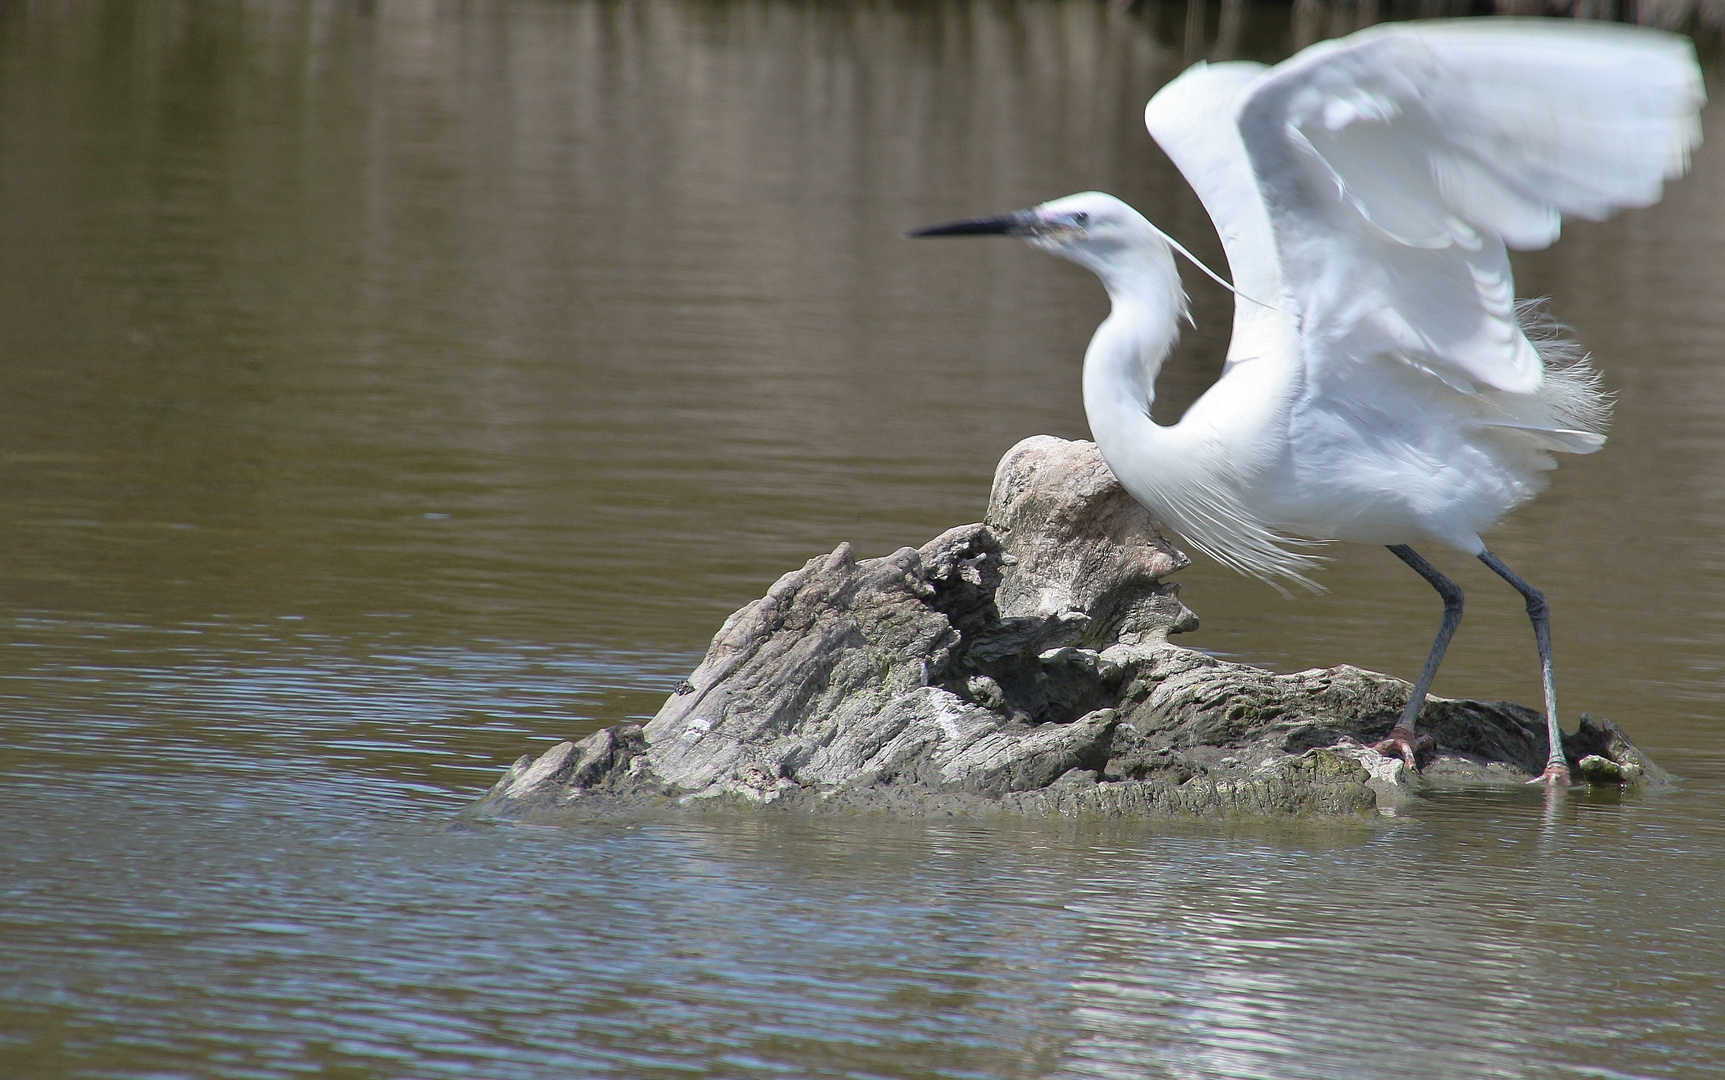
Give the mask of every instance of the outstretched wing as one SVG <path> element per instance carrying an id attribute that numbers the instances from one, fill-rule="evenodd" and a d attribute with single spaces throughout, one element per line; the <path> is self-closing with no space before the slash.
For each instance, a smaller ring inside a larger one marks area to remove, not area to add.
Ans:
<path id="1" fill-rule="evenodd" d="M 1190 70 L 1159 93 L 1146 110 L 1147 125 L 1204 201 L 1220 232 L 1240 291 L 1296 316 L 1308 359 L 1395 357 L 1423 367 L 1465 392 L 1481 386 L 1528 394 L 1542 384 L 1542 364 L 1517 321 L 1507 248 L 1538 249 L 1556 240 L 1563 217 L 1601 219 L 1618 209 L 1656 203 L 1666 180 L 1681 174 L 1701 136 L 1698 113 L 1704 94 L 1692 47 L 1685 38 L 1636 27 L 1555 20 L 1489 18 L 1384 25 L 1306 49 L 1281 65 L 1221 64 Z"/>

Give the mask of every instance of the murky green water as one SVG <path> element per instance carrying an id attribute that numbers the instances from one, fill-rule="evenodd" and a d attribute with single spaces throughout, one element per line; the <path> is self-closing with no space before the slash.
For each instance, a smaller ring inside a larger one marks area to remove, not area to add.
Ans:
<path id="1" fill-rule="evenodd" d="M 585 829 L 449 831 L 450 817 L 519 754 L 658 706 L 725 615 L 790 568 L 846 539 L 876 555 L 980 516 L 995 459 L 1024 434 L 1085 435 L 1077 367 L 1105 301 L 1089 274 L 1009 243 L 908 244 L 903 229 L 1096 187 L 1125 196 L 1207 258 L 1220 255 L 1201 208 L 1140 128 L 1142 102 L 1191 59 L 1233 53 L 1276 59 L 1302 38 L 1351 27 L 1355 9 L 1209 8 L 1188 33 L 1187 5 L 1068 3 L 176 3 L 0 6 L 0 1071 L 5 1078 L 96 1077 L 1711 1077 L 1725 1058 L 1725 365 L 1725 134 L 1713 109 L 1695 171 L 1656 209 L 1569 230 L 1559 248 L 1519 260 L 1523 294 L 1548 294 L 1596 355 L 1620 401 L 1608 449 L 1563 463 L 1552 491 L 1493 536 L 1493 547 L 1552 597 L 1562 704 L 1611 716 L 1687 782 L 1658 799 L 1453 794 L 1386 830 L 712 821 Z M 1188 643 L 1286 670 L 1345 662 L 1412 674 L 1438 614 L 1428 589 L 1382 550 L 1338 549 L 1327 596 L 1290 601 L 1202 562 L 1181 575 L 1204 626 Z M 1469 590 L 1469 613 L 1437 692 L 1535 700 L 1539 690 L 1519 599 L 1461 556 L 1429 552 Z M 1219 369 L 1229 298 L 1192 279 L 1198 328 L 1164 376 L 1158 407 L 1177 413 Z M 1716 36 L 1702 50 L 1716 88 Z"/>

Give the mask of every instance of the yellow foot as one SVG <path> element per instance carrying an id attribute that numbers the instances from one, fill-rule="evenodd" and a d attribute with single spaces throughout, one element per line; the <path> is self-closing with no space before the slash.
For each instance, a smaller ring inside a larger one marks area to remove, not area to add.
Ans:
<path id="1" fill-rule="evenodd" d="M 1526 782 L 1530 785 L 1546 785 L 1552 787 L 1567 787 L 1571 785 L 1570 773 L 1566 765 L 1555 763 L 1548 763 L 1542 775 Z"/>
<path id="2" fill-rule="evenodd" d="M 1372 749 L 1377 753 L 1386 756 L 1400 756 L 1410 771 L 1418 772 L 1416 757 L 1418 752 L 1431 749 L 1434 745 L 1433 739 L 1428 735 L 1415 733 L 1405 728 L 1397 727 L 1391 730 L 1385 739 L 1373 745 Z"/>

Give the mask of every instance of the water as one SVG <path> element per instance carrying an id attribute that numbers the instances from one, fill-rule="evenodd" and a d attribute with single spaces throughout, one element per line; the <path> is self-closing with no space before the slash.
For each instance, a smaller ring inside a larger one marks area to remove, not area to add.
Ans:
<path id="1" fill-rule="evenodd" d="M 980 517 L 994 461 L 1026 433 L 1084 437 L 1077 362 L 1106 303 L 1089 274 L 1005 242 L 903 242 L 903 229 L 1095 187 L 1120 193 L 1213 262 L 1221 260 L 1201 209 L 1139 127 L 1143 100 L 1193 58 L 1236 54 L 1272 59 L 1359 16 L 1353 7 L 1232 7 L 1189 22 L 1187 4 L 623 2 L 15 5 L 0 9 L 0 823 L 0 1077 L 1205 1077 L 1710 1077 L 1725 1056 L 1724 929 L 1725 711 L 1725 371 L 1725 135 L 1711 111 L 1695 170 L 1658 208 L 1567 231 L 1557 249 L 1518 259 L 1521 293 L 1547 294 L 1596 355 L 1620 404 L 1607 451 L 1563 462 L 1552 491 L 1493 534 L 1492 547 L 1552 597 L 1564 709 L 1610 715 L 1686 782 L 1659 798 L 1452 794 L 1390 828 L 704 820 L 576 829 L 450 829 L 452 817 L 518 755 L 657 708 L 726 614 L 803 560 L 847 540 L 876 555 Z M 1204 626 L 1188 643 L 1284 670 L 1346 662 L 1411 674 L 1436 624 L 1436 600 L 1386 552 L 1338 550 L 1326 596 L 1288 601 L 1201 561 L 1180 575 Z M 1430 553 L 1469 590 L 1469 613 L 1436 691 L 1537 701 L 1531 645 L 1517 598 L 1464 558 Z M 1225 342 L 1227 295 L 1191 278 L 1197 327 L 1163 377 L 1157 412 L 1170 419 L 1214 377 Z M 1703 59 L 1717 85 L 1717 36 L 1704 32 Z"/>

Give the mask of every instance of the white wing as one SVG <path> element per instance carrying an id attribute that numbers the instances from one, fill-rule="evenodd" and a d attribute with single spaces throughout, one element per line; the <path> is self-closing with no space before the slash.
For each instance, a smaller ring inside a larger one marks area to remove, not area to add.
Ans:
<path id="1" fill-rule="evenodd" d="M 1705 97 L 1691 44 L 1675 35 L 1635 27 L 1556 20 L 1486 18 L 1384 25 L 1307 49 L 1274 68 L 1238 63 L 1195 67 L 1164 88 L 1146 107 L 1147 126 L 1204 201 L 1220 233 L 1241 293 L 1277 306 L 1297 320 L 1308 363 L 1393 356 L 1428 369 L 1461 391 L 1482 385 L 1524 395 L 1541 386 L 1542 363 L 1516 320 L 1508 247 L 1537 250 L 1556 240 L 1563 216 L 1602 219 L 1618 208 L 1650 205 L 1660 199 L 1664 181 L 1682 174 L 1700 137 L 1698 110 Z"/>

